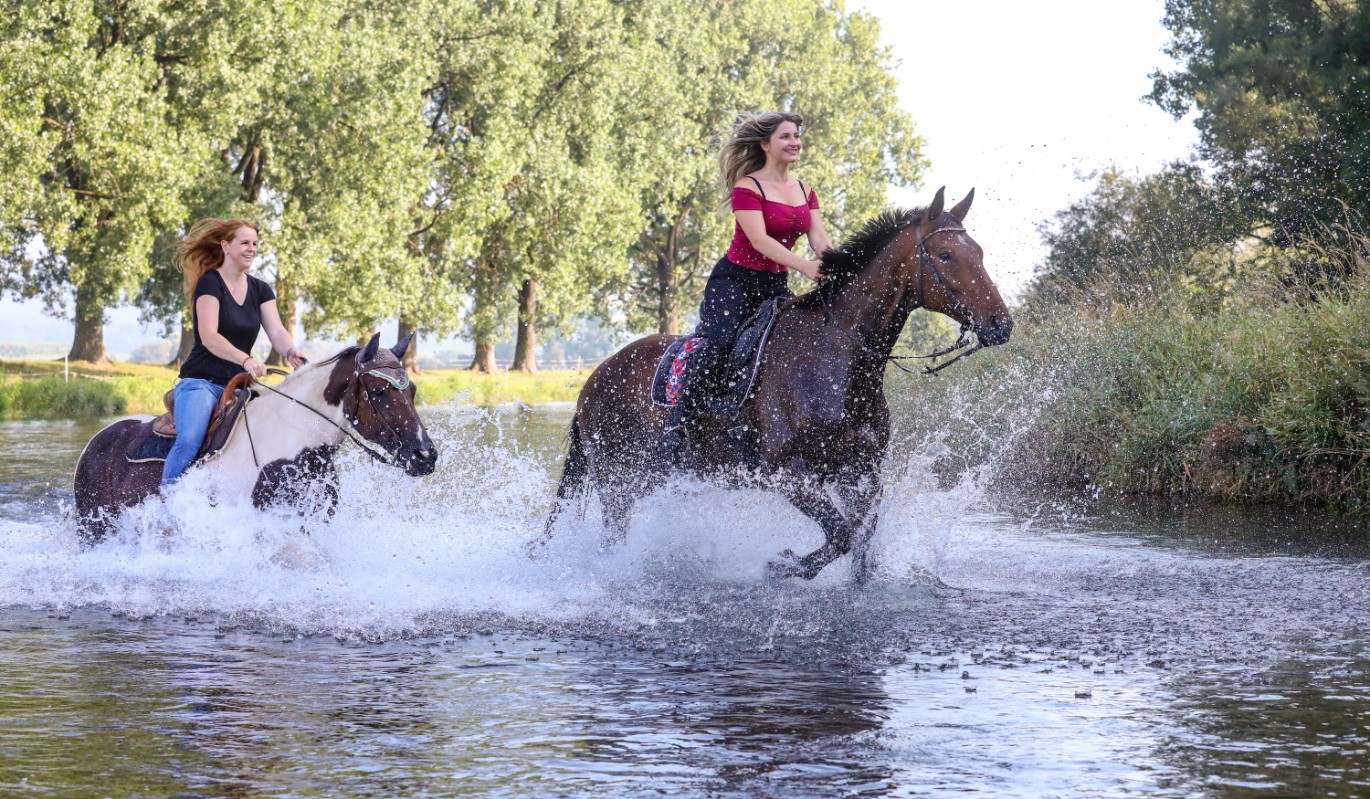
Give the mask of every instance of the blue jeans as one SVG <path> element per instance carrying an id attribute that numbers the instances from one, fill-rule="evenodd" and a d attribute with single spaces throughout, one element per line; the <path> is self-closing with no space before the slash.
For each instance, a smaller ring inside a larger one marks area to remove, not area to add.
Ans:
<path id="1" fill-rule="evenodd" d="M 203 443 L 213 411 L 225 388 L 207 380 L 190 378 L 182 378 L 174 387 L 173 413 L 177 434 L 176 440 L 165 461 L 162 478 L 162 485 L 170 484 L 180 477 L 194 458 Z"/>

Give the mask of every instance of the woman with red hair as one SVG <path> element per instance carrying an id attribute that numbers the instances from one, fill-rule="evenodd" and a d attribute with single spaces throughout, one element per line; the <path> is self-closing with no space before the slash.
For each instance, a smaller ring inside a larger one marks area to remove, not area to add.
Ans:
<path id="1" fill-rule="evenodd" d="M 250 353 L 262 328 L 273 346 L 294 369 L 305 362 L 280 318 L 274 292 L 268 283 L 248 274 L 259 250 L 259 229 L 248 220 L 207 218 L 196 222 L 176 247 L 174 261 L 185 276 L 186 291 L 191 301 L 194 346 L 182 366 L 174 392 L 173 408 L 177 437 L 163 468 L 162 486 L 172 483 L 185 471 L 203 443 L 212 412 L 229 380 L 243 371 L 260 378 L 267 368 Z"/>

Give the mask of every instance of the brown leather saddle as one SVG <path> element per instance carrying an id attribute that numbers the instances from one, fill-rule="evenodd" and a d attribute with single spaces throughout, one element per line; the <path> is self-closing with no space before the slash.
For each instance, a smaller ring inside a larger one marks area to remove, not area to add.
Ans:
<path id="1" fill-rule="evenodd" d="M 198 461 L 220 450 L 226 443 L 237 419 L 243 408 L 255 395 L 249 388 L 255 380 L 249 373 L 240 373 L 230 380 L 213 412 L 204 440 L 194 461 Z M 174 419 L 174 389 L 166 392 L 164 396 L 165 413 L 151 421 L 152 434 L 126 458 L 132 463 L 165 459 L 177 434 Z"/>

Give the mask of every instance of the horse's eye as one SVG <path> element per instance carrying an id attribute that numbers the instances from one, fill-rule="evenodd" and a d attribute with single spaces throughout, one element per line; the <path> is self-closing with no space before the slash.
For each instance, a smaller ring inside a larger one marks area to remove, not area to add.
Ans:
<path id="1" fill-rule="evenodd" d="M 952 259 L 952 254 L 948 251 L 943 251 L 938 254 L 938 259 L 944 263 L 950 263 Z"/>

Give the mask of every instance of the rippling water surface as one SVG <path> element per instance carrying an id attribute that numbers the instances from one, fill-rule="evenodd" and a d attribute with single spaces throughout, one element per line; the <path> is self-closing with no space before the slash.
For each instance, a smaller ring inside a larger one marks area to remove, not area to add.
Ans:
<path id="1" fill-rule="evenodd" d="M 67 519 L 70 468 L 98 422 L 0 424 L 0 740 L 0 796 L 776 796 L 1254 797 L 1370 795 L 1370 660 L 1365 652 L 1370 570 L 1356 531 L 1301 516 L 986 499 L 972 480 L 940 486 L 917 446 L 897 456 L 877 539 L 879 579 L 857 590 L 841 560 L 810 583 L 765 581 L 764 562 L 778 550 L 816 546 L 819 530 L 777 497 L 683 483 L 643 503 L 625 547 L 601 555 L 594 515 L 566 522 L 543 561 L 523 556 L 547 509 L 569 408 L 530 411 L 442 409 L 427 414 L 443 455 L 439 473 L 419 481 L 352 456 L 343 464 L 344 504 L 329 526 L 202 501 L 193 476 L 167 501 L 129 513 L 114 539 L 82 553 Z"/>

